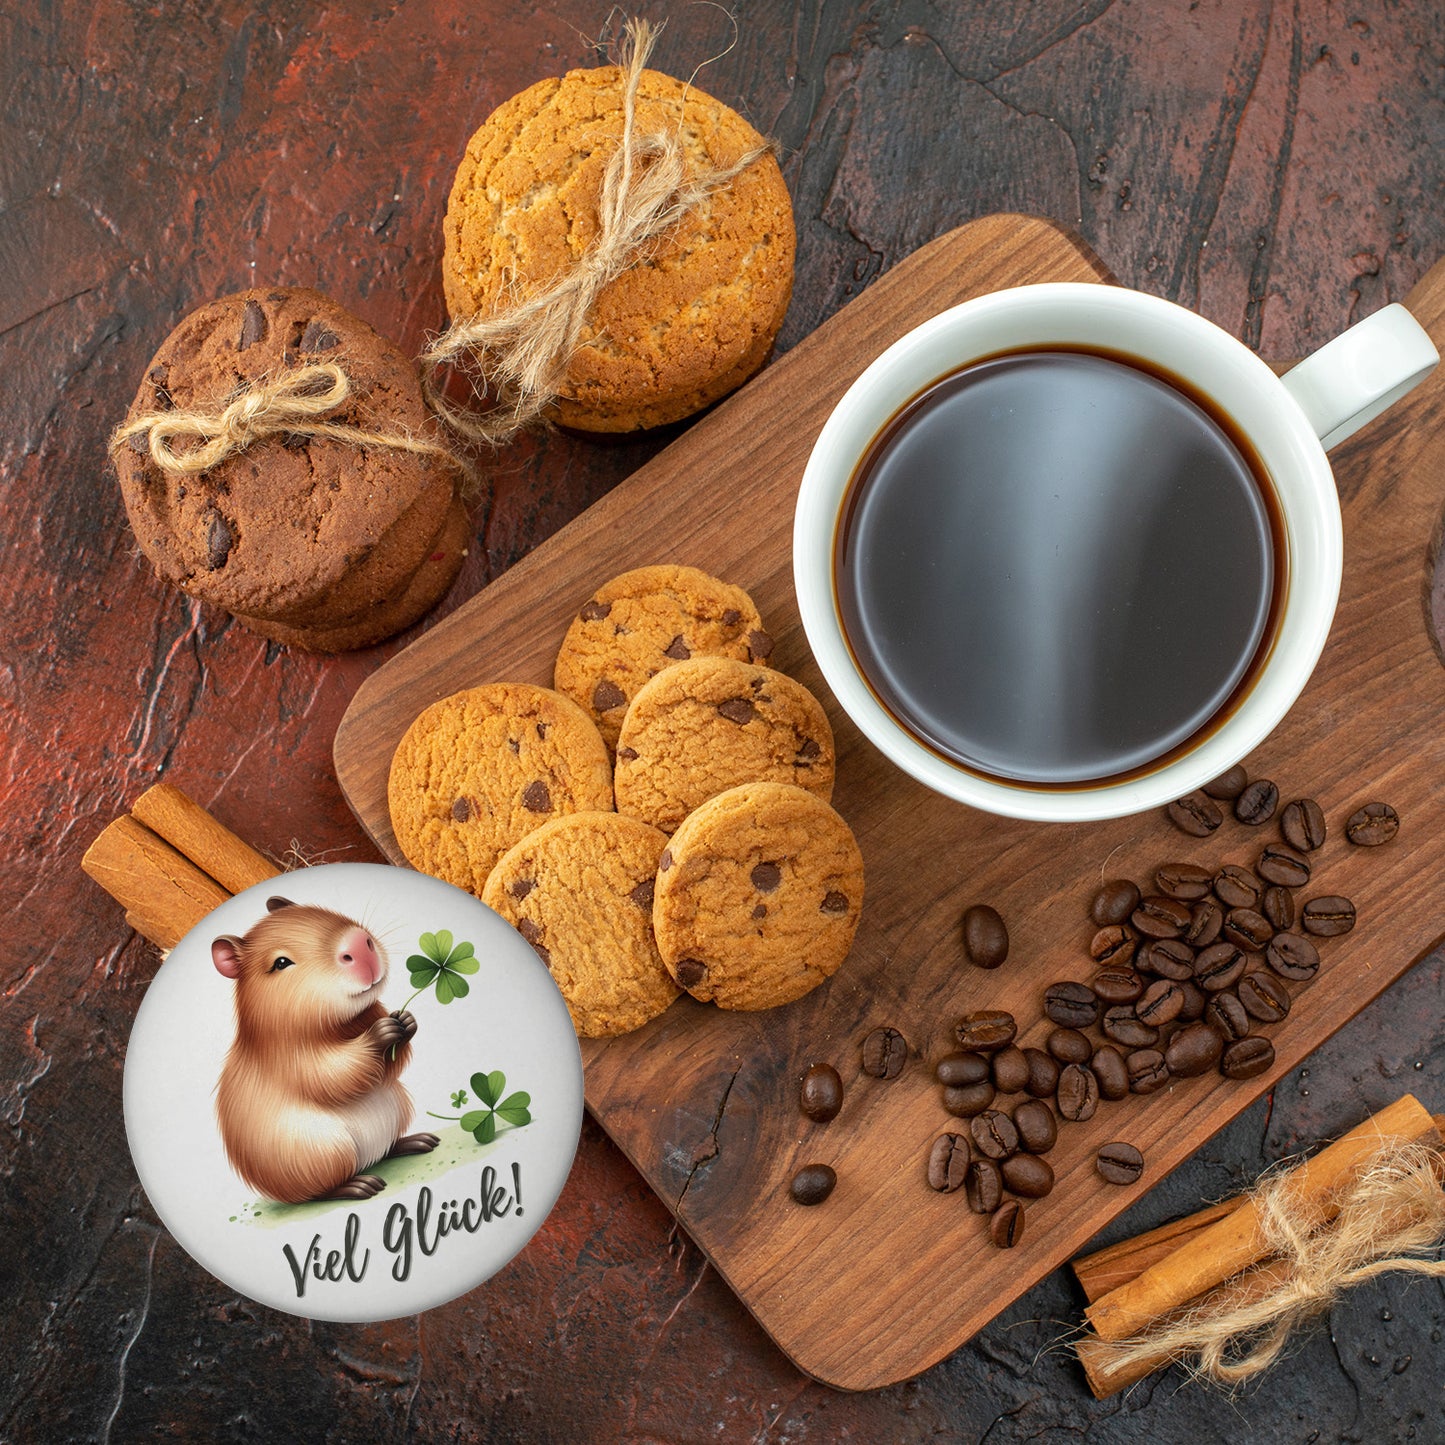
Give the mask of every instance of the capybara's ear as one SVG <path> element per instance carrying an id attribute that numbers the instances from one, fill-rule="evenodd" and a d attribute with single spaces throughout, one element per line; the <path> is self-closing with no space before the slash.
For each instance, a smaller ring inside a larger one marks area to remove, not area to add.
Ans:
<path id="1" fill-rule="evenodd" d="M 267 900 L 267 907 L 268 913 L 277 911 L 282 909 L 296 906 L 292 900 L 277 896 L 273 896 Z"/>
<path id="2" fill-rule="evenodd" d="M 221 936 L 214 940 L 211 946 L 212 959 L 216 968 L 222 975 L 232 979 L 238 978 L 241 970 L 240 939 L 233 936 Z"/>

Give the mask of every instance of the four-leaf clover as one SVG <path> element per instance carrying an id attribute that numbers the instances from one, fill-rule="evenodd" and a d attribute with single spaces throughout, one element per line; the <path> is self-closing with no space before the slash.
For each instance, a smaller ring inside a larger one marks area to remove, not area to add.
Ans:
<path id="1" fill-rule="evenodd" d="M 496 1137 L 498 1117 L 507 1125 L 519 1127 L 531 1122 L 529 1093 L 520 1090 L 504 1098 L 505 1076 L 501 1070 L 496 1070 L 487 1074 L 477 1073 L 471 1079 L 472 1088 L 477 1098 L 485 1107 L 465 1114 L 460 1118 L 461 1127 L 472 1134 L 479 1144 L 490 1143 Z"/>
<path id="2" fill-rule="evenodd" d="M 453 936 L 449 930 L 440 930 L 435 933 L 423 933 L 418 942 L 422 953 L 409 956 L 406 961 L 411 983 L 416 992 L 412 997 L 433 985 L 438 1001 L 445 1005 L 468 994 L 469 986 L 464 975 L 475 974 L 479 968 L 473 944 L 465 941 L 453 946 Z"/>
<path id="3" fill-rule="evenodd" d="M 466 1090 L 457 1090 L 451 1096 L 451 1102 L 453 1107 L 461 1108 L 467 1102 L 468 1096 Z"/>

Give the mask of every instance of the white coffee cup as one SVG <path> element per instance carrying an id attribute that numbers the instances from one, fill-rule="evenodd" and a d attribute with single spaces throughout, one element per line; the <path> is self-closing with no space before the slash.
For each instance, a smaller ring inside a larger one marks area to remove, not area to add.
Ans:
<path id="1" fill-rule="evenodd" d="M 906 772 L 943 795 L 999 815 L 1041 820 L 1089 820 L 1128 815 L 1169 802 L 1208 782 L 1248 754 L 1273 730 L 1302 691 L 1324 647 L 1338 598 L 1342 560 L 1341 511 L 1326 451 L 1373 419 L 1427 376 L 1440 359 L 1429 337 L 1403 307 L 1391 304 L 1344 333 L 1281 377 L 1234 337 L 1191 311 L 1155 297 L 1108 285 L 1049 283 L 992 293 L 947 310 L 908 333 L 879 356 L 849 388 L 822 428 L 804 471 L 794 518 L 794 577 L 803 625 L 819 666 L 839 703 L 869 740 Z M 1119 779 L 1059 787 L 1014 783 L 954 762 L 925 744 L 890 714 L 860 671 L 844 634 L 835 586 L 835 547 L 849 485 L 872 442 L 904 406 L 938 381 L 986 357 L 1060 347 L 1100 348 L 1181 380 L 1226 415 L 1245 438 L 1266 472 L 1283 517 L 1287 577 L 1273 643 L 1241 700 L 1191 747 Z"/>

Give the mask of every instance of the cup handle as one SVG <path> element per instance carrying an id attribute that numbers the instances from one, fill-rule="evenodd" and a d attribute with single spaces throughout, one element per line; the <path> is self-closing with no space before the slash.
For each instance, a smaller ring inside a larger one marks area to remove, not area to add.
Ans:
<path id="1" fill-rule="evenodd" d="M 1281 379 L 1314 428 L 1326 452 L 1386 410 L 1428 376 L 1440 359 L 1431 338 L 1404 306 L 1393 302 L 1350 328 L 1286 372 Z"/>

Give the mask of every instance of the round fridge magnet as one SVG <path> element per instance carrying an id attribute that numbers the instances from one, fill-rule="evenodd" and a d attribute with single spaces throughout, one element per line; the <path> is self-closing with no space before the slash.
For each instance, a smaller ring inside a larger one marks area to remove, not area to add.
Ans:
<path id="1" fill-rule="evenodd" d="M 131 1035 L 123 1079 L 127 1137 L 142 1185 L 163 1223 L 196 1260 L 228 1285 L 267 1306 L 320 1320 L 370 1321 L 411 1314 L 446 1302 L 486 1280 L 520 1251 L 556 1203 L 574 1157 L 582 1116 L 582 1062 L 566 1005 L 541 960 L 509 924 L 470 895 L 425 875 L 380 865 L 338 864 L 298 870 L 247 890 L 218 907 L 171 952 L 146 992 Z"/>

